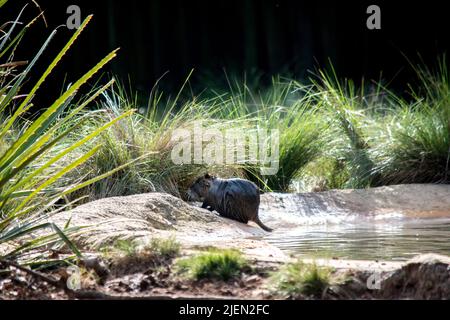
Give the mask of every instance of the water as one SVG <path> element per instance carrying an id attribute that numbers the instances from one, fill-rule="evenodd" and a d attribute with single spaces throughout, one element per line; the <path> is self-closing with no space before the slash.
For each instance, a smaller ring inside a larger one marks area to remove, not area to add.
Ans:
<path id="1" fill-rule="evenodd" d="M 434 253 L 450 255 L 450 217 L 438 218 L 412 218 L 394 214 L 389 216 L 367 218 L 360 215 L 348 216 L 340 221 L 326 220 L 318 221 L 310 220 L 292 224 L 287 228 L 279 228 L 265 239 L 283 250 L 292 252 L 299 256 L 307 258 L 336 258 L 374 260 L 406 260 L 418 254 L 425 253 Z"/>

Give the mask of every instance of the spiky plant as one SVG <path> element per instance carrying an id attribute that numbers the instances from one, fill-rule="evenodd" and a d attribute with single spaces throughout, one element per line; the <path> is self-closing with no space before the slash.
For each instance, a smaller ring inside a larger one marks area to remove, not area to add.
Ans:
<path id="1" fill-rule="evenodd" d="M 93 94 L 79 105 L 69 107 L 73 98 L 81 87 L 116 55 L 116 51 L 111 52 L 96 65 L 75 82 L 35 119 L 31 121 L 22 120 L 32 105 L 32 100 L 44 82 L 76 40 L 91 19 L 91 15 L 86 19 L 50 64 L 29 92 L 22 93 L 22 85 L 28 78 L 33 67 L 55 35 L 57 30 L 52 32 L 25 68 L 16 75 L 16 71 L 22 64 L 12 60 L 14 51 L 25 33 L 38 17 L 26 25 L 15 35 L 14 30 L 18 27 L 22 11 L 0 38 L 0 57 L 4 62 L 0 63 L 0 114 L 3 120 L 0 124 L 0 139 L 2 143 L 0 158 L 0 260 L 24 258 L 38 248 L 47 248 L 51 244 L 63 241 L 77 256 L 81 254 L 64 233 L 75 230 L 67 226 L 57 226 L 51 219 L 51 215 L 65 207 L 57 204 L 61 199 L 79 189 L 97 181 L 113 172 L 109 172 L 82 182 L 78 180 L 68 181 L 63 185 L 57 184 L 70 172 L 84 163 L 98 151 L 100 145 L 94 145 L 84 153 L 71 157 L 77 149 L 96 138 L 99 134 L 130 114 L 130 112 L 121 115 L 88 133 L 79 140 L 69 144 L 60 144 L 68 135 L 77 130 L 88 119 L 79 113 L 102 92 L 113 83 L 108 84 Z M 16 127 L 21 127 L 19 132 L 13 132 Z"/>

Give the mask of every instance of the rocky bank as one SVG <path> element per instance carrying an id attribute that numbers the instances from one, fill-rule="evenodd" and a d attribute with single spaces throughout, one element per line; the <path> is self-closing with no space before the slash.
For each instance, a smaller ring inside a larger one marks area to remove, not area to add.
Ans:
<path id="1" fill-rule="evenodd" d="M 252 223 L 246 225 L 224 218 L 167 194 L 159 193 L 149 193 L 122 197 L 106 198 L 82 205 L 70 211 L 64 212 L 55 217 L 56 222 L 63 223 L 71 218 L 71 226 L 86 226 L 84 230 L 76 235 L 77 242 L 88 251 L 119 238 L 137 240 L 145 243 L 154 237 L 164 237 L 175 236 L 185 249 L 213 246 L 224 248 L 238 248 L 249 258 L 262 262 L 285 263 L 293 259 L 290 255 L 264 240 L 265 232 Z M 398 214 L 421 218 L 450 217 L 450 185 L 402 185 L 360 190 L 339 190 L 316 193 L 290 194 L 269 193 L 262 195 L 260 217 L 268 225 L 279 230 L 299 222 L 294 217 L 316 216 L 327 212 L 337 216 L 357 213 L 366 216 Z M 418 256 L 408 262 L 358 261 L 331 259 L 315 259 L 315 263 L 331 267 L 335 272 L 344 274 L 348 281 L 331 288 L 328 297 L 345 298 L 395 298 L 450 299 L 450 257 L 429 254 Z"/>

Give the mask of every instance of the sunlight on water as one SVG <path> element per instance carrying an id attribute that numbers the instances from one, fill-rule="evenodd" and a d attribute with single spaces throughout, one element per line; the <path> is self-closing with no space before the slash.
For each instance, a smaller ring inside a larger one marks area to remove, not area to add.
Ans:
<path id="1" fill-rule="evenodd" d="M 341 220 L 337 223 L 308 224 L 282 230 L 279 229 L 265 239 L 269 242 L 284 250 L 288 250 L 302 257 L 315 258 L 330 258 L 335 257 L 349 259 L 365 259 L 372 260 L 376 259 L 389 260 L 406 260 L 420 253 L 436 253 L 450 255 L 450 218 L 432 219 L 413 219 L 392 215 L 383 217 L 378 216 L 371 219 L 347 216 L 345 220 Z"/>

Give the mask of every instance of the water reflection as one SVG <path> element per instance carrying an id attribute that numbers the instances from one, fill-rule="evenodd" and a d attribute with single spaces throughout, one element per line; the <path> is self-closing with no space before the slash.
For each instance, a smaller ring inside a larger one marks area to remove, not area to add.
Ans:
<path id="1" fill-rule="evenodd" d="M 283 230 L 279 229 L 266 238 L 269 242 L 283 249 L 291 251 L 302 257 L 315 258 L 329 258 L 336 257 L 350 259 L 361 259 L 406 260 L 417 254 L 430 252 L 450 255 L 450 219 L 413 219 L 394 217 L 390 219 L 358 219 L 348 219 L 337 224 L 311 224 Z"/>

